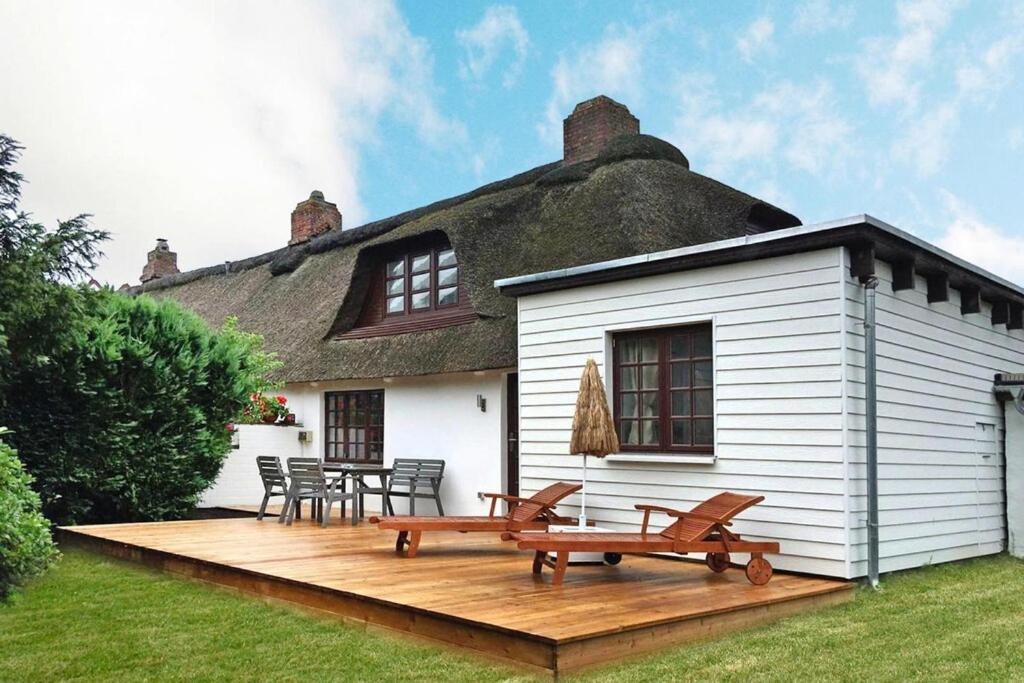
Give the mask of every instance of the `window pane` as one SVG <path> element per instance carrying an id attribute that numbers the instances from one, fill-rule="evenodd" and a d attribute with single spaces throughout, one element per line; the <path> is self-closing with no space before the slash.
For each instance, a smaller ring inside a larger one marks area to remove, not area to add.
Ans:
<path id="1" fill-rule="evenodd" d="M 690 352 L 689 344 L 690 340 L 690 335 L 681 334 L 683 335 L 674 335 L 671 337 L 670 350 L 670 355 L 672 359 L 683 358 L 690 358 Z"/>
<path id="2" fill-rule="evenodd" d="M 693 356 L 698 357 L 712 357 L 712 337 L 710 329 L 693 334 Z"/>
<path id="3" fill-rule="evenodd" d="M 690 416 L 690 391 L 672 391 L 672 415 L 677 416 Z"/>
<path id="4" fill-rule="evenodd" d="M 404 288 L 405 282 L 404 278 L 399 278 L 401 279 L 389 280 L 387 286 L 387 293 L 390 295 L 400 294 L 404 292 Z"/>
<path id="5" fill-rule="evenodd" d="M 712 391 L 708 390 L 702 390 L 693 392 L 694 408 L 693 414 L 709 416 L 713 414 L 713 402 Z"/>
<path id="6" fill-rule="evenodd" d="M 458 280 L 458 268 L 446 268 L 438 271 L 438 287 L 451 286 L 456 284 Z"/>
<path id="7" fill-rule="evenodd" d="M 389 277 L 396 277 L 404 275 L 405 269 L 405 259 L 389 262 L 387 266 L 387 273 Z"/>
<path id="8" fill-rule="evenodd" d="M 658 360 L 658 344 L 656 338 L 644 338 L 640 340 L 641 354 L 641 361 L 654 361 Z"/>
<path id="9" fill-rule="evenodd" d="M 692 445 L 691 434 L 691 420 L 677 420 L 672 420 L 672 445 Z"/>
<path id="10" fill-rule="evenodd" d="M 449 288 L 443 288 L 438 291 L 438 305 L 443 306 L 456 304 L 458 300 L 457 289 L 458 288 L 453 287 Z"/>
<path id="11" fill-rule="evenodd" d="M 646 392 L 641 395 L 641 403 L 642 415 L 645 417 L 657 417 L 659 414 L 659 394 L 656 392 Z"/>
<path id="12" fill-rule="evenodd" d="M 638 442 L 639 435 L 638 422 L 631 420 L 625 420 L 620 422 L 620 440 L 623 444 L 636 445 Z"/>
<path id="13" fill-rule="evenodd" d="M 454 265 L 457 263 L 454 250 L 448 250 L 438 252 L 438 267 L 441 268 Z"/>
<path id="14" fill-rule="evenodd" d="M 690 386 L 690 362 L 676 362 L 671 364 L 671 387 L 686 387 Z"/>
<path id="15" fill-rule="evenodd" d="M 694 445 L 713 445 L 713 419 L 693 419 L 694 437 Z"/>
<path id="16" fill-rule="evenodd" d="M 634 367 L 623 367 L 620 371 L 620 389 L 625 391 L 637 389 L 637 376 L 638 368 Z"/>
<path id="17" fill-rule="evenodd" d="M 623 339 L 618 344 L 620 362 L 625 363 L 633 363 L 637 362 L 638 344 L 638 340 L 630 338 L 632 339 Z"/>
<path id="18" fill-rule="evenodd" d="M 411 290 L 416 291 L 429 289 L 430 285 L 430 272 L 414 275 L 411 277 Z"/>
<path id="19" fill-rule="evenodd" d="M 645 365 L 641 367 L 642 388 L 649 389 L 657 389 L 659 385 L 658 375 L 659 377 L 659 367 L 656 365 Z"/>
<path id="20" fill-rule="evenodd" d="M 621 394 L 620 403 L 620 414 L 624 417 L 635 417 L 638 415 L 637 410 L 638 410 L 637 395 L 631 393 Z"/>
<path id="21" fill-rule="evenodd" d="M 428 271 L 430 267 L 430 254 L 413 257 L 411 261 L 411 272 L 418 273 Z"/>
<path id="22" fill-rule="evenodd" d="M 645 445 L 656 445 L 660 443 L 660 426 L 658 422 L 653 420 L 645 420 L 641 422 L 642 427 L 641 434 L 641 443 Z"/>
<path id="23" fill-rule="evenodd" d="M 694 386 L 712 386 L 713 376 L 711 361 L 698 361 L 693 363 L 694 369 Z"/>
<path id="24" fill-rule="evenodd" d="M 388 297 L 387 306 L 388 313 L 400 313 L 404 311 L 404 296 Z"/>
<path id="25" fill-rule="evenodd" d="M 430 304 L 430 295 L 429 291 L 420 292 L 412 294 L 411 301 L 411 308 L 416 310 L 429 308 Z"/>

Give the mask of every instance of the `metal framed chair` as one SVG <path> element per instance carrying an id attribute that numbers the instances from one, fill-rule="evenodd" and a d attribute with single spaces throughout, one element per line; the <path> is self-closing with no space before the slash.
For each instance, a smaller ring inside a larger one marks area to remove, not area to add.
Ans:
<path id="1" fill-rule="evenodd" d="M 440 486 L 444 475 L 445 463 L 444 459 L 406 459 L 396 458 L 392 465 L 393 470 L 388 484 L 387 499 L 387 507 L 389 515 L 394 515 L 394 509 L 391 501 L 393 497 L 409 497 L 409 515 L 415 515 L 415 499 L 420 498 L 431 499 L 435 502 L 439 516 L 445 516 L 440 494 Z"/>
<path id="2" fill-rule="evenodd" d="M 262 520 L 265 515 L 270 498 L 274 496 L 284 496 L 287 503 L 288 489 L 288 484 L 279 456 L 258 456 L 256 460 L 259 472 L 265 491 L 256 520 Z"/>

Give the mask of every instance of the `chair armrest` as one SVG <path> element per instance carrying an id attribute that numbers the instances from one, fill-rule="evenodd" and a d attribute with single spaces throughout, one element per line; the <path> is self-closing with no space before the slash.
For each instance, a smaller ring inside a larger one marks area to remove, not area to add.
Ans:
<path id="1" fill-rule="evenodd" d="M 720 524 L 724 526 L 731 526 L 732 523 L 722 518 L 701 514 L 701 513 L 666 510 L 666 511 L 670 516 L 682 519 L 687 517 L 699 520 Z"/>
<path id="2" fill-rule="evenodd" d="M 482 495 L 485 497 L 491 498 L 490 516 L 494 517 L 496 509 L 497 500 L 503 500 L 513 505 L 513 507 L 529 500 L 521 497 L 498 493 L 483 493 Z"/>
<path id="3" fill-rule="evenodd" d="M 634 509 L 645 511 L 649 511 L 660 512 L 671 515 L 676 514 L 684 514 L 677 510 L 661 506 L 641 504 L 636 504 Z"/>

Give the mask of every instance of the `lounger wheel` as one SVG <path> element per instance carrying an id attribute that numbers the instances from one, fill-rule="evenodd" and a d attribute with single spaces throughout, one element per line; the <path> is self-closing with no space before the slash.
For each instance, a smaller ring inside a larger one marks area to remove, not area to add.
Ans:
<path id="1" fill-rule="evenodd" d="M 731 560 L 730 556 L 728 552 L 713 552 L 706 555 L 706 564 L 711 570 L 717 573 L 723 572 L 729 568 Z"/>
<path id="2" fill-rule="evenodd" d="M 761 557 L 754 557 L 748 563 L 746 567 L 746 576 L 751 583 L 757 585 L 763 585 L 768 583 L 774 573 L 771 564 L 766 560 Z"/>
<path id="3" fill-rule="evenodd" d="M 607 552 L 609 553 L 604 553 L 603 558 L 605 563 L 612 566 L 618 565 L 621 561 L 622 557 L 621 553 Z"/>

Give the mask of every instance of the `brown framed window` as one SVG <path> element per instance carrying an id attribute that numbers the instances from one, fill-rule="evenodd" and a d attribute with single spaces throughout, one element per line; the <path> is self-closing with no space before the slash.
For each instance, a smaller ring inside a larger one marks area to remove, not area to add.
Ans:
<path id="1" fill-rule="evenodd" d="M 645 331 L 616 334 L 613 339 L 613 390 L 614 412 L 622 451 L 712 453 L 714 446 L 714 403 L 712 333 L 710 323 Z"/>
<path id="2" fill-rule="evenodd" d="M 414 314 L 436 310 L 458 305 L 459 268 L 454 250 L 448 246 L 412 253 L 387 260 L 385 267 L 385 316 Z"/>
<path id="3" fill-rule="evenodd" d="M 381 462 L 383 458 L 384 420 L 384 390 L 329 392 L 325 394 L 325 460 L 341 461 Z"/>

